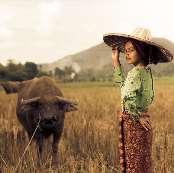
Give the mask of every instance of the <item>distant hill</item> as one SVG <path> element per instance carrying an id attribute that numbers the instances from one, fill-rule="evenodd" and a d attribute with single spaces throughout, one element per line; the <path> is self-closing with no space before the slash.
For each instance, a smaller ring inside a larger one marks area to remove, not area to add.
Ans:
<path id="1" fill-rule="evenodd" d="M 66 66 L 72 66 L 78 74 L 81 71 L 86 71 L 90 69 L 96 74 L 99 70 L 102 74 L 102 70 L 105 73 L 111 73 L 112 68 L 111 67 L 111 48 L 106 45 L 107 44 L 102 43 L 100 44 L 72 55 L 69 55 L 52 63 L 48 64 L 44 64 L 42 65 L 42 69 L 46 71 L 54 71 L 55 68 L 58 67 L 62 69 Z M 151 65 L 153 73 L 157 76 L 170 75 L 174 74 L 174 59 L 172 62 L 168 63 L 161 63 L 157 65 Z M 169 41 L 169 40 L 161 38 L 152 38 L 160 44 L 168 47 L 168 48 L 174 55 L 174 43 Z M 123 54 L 122 53 L 120 59 L 126 73 L 129 70 L 134 66 L 132 65 L 127 64 Z"/>

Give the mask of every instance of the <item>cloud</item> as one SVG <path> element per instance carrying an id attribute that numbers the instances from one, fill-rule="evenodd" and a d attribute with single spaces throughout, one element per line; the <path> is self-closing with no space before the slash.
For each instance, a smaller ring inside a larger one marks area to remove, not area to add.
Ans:
<path id="1" fill-rule="evenodd" d="M 23 62 L 27 60 L 41 63 L 42 62 L 50 62 L 62 57 L 82 50 L 95 45 L 101 43 L 103 34 L 109 32 L 119 32 L 130 33 L 134 28 L 138 26 L 150 28 L 152 35 L 165 37 L 174 41 L 174 36 L 173 32 L 174 28 L 171 17 L 172 17 L 173 5 L 171 0 L 160 1 L 154 0 L 141 0 L 143 1 L 135 0 L 88 0 L 90 1 L 82 0 L 29 0 L 1 0 L 0 13 L 1 18 L 0 23 L 0 57 L 3 62 L 10 57 L 16 58 L 17 60 Z"/>
<path id="2" fill-rule="evenodd" d="M 60 19 L 61 15 L 62 6 L 62 2 L 61 1 L 57 1 L 53 0 L 55 1 L 44 1 L 38 5 L 39 17 L 39 21 L 37 31 L 42 34 L 52 34 L 53 30 L 55 30 L 57 21 Z"/>

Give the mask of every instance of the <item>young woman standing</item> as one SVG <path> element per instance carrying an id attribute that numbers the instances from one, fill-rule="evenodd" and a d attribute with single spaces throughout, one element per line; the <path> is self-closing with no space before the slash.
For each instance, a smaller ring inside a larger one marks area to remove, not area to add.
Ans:
<path id="1" fill-rule="evenodd" d="M 153 79 L 151 71 L 149 64 L 156 64 L 160 62 L 170 62 L 173 58 L 172 54 L 165 48 L 151 41 L 150 32 L 149 30 L 142 28 L 137 28 L 131 35 L 119 34 L 108 34 L 104 35 L 104 40 L 106 44 L 112 47 L 112 63 L 114 71 L 114 82 L 119 84 L 121 91 L 121 111 L 119 111 L 119 155 L 120 169 L 121 173 L 153 173 L 151 154 L 152 148 L 152 131 L 150 115 L 148 111 L 148 108 L 152 102 L 154 97 L 153 84 Z M 119 58 L 120 51 L 125 54 L 127 63 L 134 66 L 128 73 L 126 78 L 119 59 Z"/>

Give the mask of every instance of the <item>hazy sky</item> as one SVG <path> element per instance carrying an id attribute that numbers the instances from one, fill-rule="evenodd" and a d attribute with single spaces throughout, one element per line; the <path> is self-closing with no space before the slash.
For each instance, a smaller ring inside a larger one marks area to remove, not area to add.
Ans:
<path id="1" fill-rule="evenodd" d="M 94 0 L 0 0 L 0 53 L 1 63 L 5 63 L 7 59 L 14 59 L 18 62 L 33 61 L 37 63 L 51 62 L 67 55 L 75 53 L 100 43 L 103 41 L 103 34 L 110 32 L 119 32 L 130 33 L 134 28 L 139 26 L 149 28 L 154 36 L 165 37 L 173 41 L 174 41 L 173 5 L 172 0 Z"/>

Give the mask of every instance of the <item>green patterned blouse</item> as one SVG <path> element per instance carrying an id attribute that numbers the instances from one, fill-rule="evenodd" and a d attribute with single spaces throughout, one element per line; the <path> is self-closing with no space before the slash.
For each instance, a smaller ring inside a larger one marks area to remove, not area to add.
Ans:
<path id="1" fill-rule="evenodd" d="M 121 65 L 117 65 L 114 69 L 114 75 L 113 73 L 114 79 L 114 84 L 118 83 L 121 89 L 121 102 L 122 110 L 126 110 L 131 116 L 134 121 L 138 120 L 140 113 L 148 110 L 148 106 L 152 103 L 154 97 L 153 84 L 153 80 L 151 70 L 152 69 L 148 66 L 145 67 L 135 66 L 129 71 L 126 78 L 122 69 Z"/>

